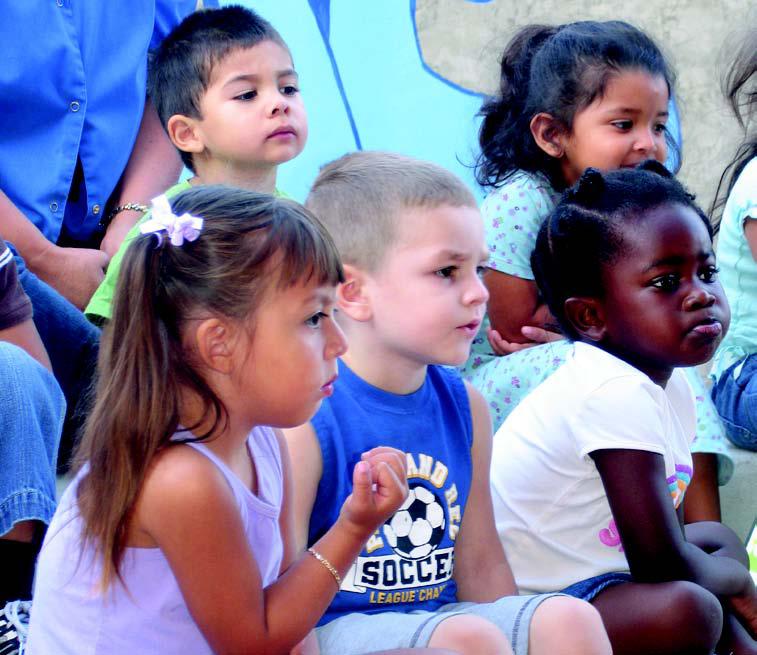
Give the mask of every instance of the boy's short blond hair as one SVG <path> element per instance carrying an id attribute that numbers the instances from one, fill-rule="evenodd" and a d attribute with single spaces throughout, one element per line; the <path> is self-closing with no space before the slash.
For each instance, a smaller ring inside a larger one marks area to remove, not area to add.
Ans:
<path id="1" fill-rule="evenodd" d="M 442 206 L 477 208 L 476 200 L 468 187 L 455 175 L 439 165 L 394 153 L 375 151 L 362 151 L 346 155 L 322 167 L 310 191 L 305 204 L 324 224 L 334 240 L 344 263 L 375 273 L 386 252 L 396 239 L 396 223 L 402 211 L 415 208 L 430 209 Z"/>

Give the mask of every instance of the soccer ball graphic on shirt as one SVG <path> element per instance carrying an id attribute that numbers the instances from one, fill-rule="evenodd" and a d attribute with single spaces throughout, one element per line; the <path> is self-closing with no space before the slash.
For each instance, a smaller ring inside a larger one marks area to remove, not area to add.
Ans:
<path id="1" fill-rule="evenodd" d="M 445 513 L 442 505 L 434 493 L 422 486 L 415 486 L 409 490 L 408 496 L 402 505 L 390 519 L 383 525 L 383 532 L 386 539 L 392 549 L 402 556 L 411 559 L 422 559 L 429 555 L 440 543 L 444 534 L 446 523 Z"/>

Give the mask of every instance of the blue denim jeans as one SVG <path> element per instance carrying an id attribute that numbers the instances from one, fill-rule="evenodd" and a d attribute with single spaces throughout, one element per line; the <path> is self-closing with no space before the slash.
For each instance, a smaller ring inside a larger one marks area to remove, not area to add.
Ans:
<path id="1" fill-rule="evenodd" d="M 757 354 L 752 354 L 728 368 L 721 375 L 712 388 L 712 399 L 725 427 L 726 435 L 735 445 L 748 450 L 757 451 Z"/>
<path id="2" fill-rule="evenodd" d="M 629 573 L 615 572 L 609 572 L 577 582 L 567 587 L 560 592 L 589 602 L 593 600 L 603 591 L 612 586 L 632 581 L 632 577 Z"/>
<path id="3" fill-rule="evenodd" d="M 7 342 L 0 342 L 0 470 L 0 535 L 8 532 L 18 521 L 37 520 L 49 524 L 55 509 L 55 474 L 59 440 L 65 411 L 65 400 L 57 382 L 47 370 L 20 348 Z"/>
<path id="4" fill-rule="evenodd" d="M 63 473 L 68 467 L 70 456 L 89 407 L 90 393 L 95 374 L 99 348 L 100 330 L 86 319 L 83 313 L 55 290 L 29 271 L 21 257 L 17 255 L 15 259 L 21 284 L 32 302 L 34 314 L 34 322 L 49 356 L 55 377 L 65 395 L 67 410 L 60 444 L 59 469 Z"/>

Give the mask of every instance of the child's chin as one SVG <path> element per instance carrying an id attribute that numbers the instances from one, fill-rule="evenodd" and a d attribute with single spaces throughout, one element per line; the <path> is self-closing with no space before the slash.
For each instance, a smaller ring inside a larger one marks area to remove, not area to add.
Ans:
<path id="1" fill-rule="evenodd" d="M 280 165 L 291 161 L 300 155 L 303 149 L 305 144 L 299 141 L 295 150 L 288 153 L 279 157 L 275 163 L 276 165 Z"/>
<path id="2" fill-rule="evenodd" d="M 434 363 L 438 365 L 453 367 L 457 368 L 463 366 L 469 358 L 470 350 L 466 349 L 465 353 L 449 353 Z"/>
<path id="3" fill-rule="evenodd" d="M 680 362 L 676 364 L 676 368 L 686 368 L 698 366 L 706 364 L 711 361 L 718 347 L 715 346 L 699 353 L 693 354 L 689 357 L 682 358 Z"/>
<path id="4" fill-rule="evenodd" d="M 296 428 L 310 421 L 320 408 L 323 400 L 319 400 L 316 404 L 308 409 L 311 411 L 303 411 L 297 414 L 293 414 L 289 416 L 284 420 L 276 422 L 276 424 L 271 424 L 270 427 L 285 429 Z"/>

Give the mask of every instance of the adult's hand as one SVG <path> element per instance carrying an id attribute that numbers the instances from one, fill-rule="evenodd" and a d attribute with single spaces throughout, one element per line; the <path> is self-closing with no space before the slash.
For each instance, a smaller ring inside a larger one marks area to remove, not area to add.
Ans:
<path id="1" fill-rule="evenodd" d="M 104 273 L 110 258 L 105 252 L 95 249 L 73 248 L 65 248 L 52 245 L 34 259 L 27 262 L 30 269 L 41 279 L 57 290 L 62 295 L 78 308 L 83 310 L 104 277 Z"/>
<path id="2" fill-rule="evenodd" d="M 73 248 L 61 248 L 48 241 L 42 233 L 30 220 L 25 217 L 4 193 L 0 189 L 0 236 L 14 244 L 30 270 L 80 309 L 84 308 L 102 279 L 110 257 L 99 250 L 93 250 Z"/>

